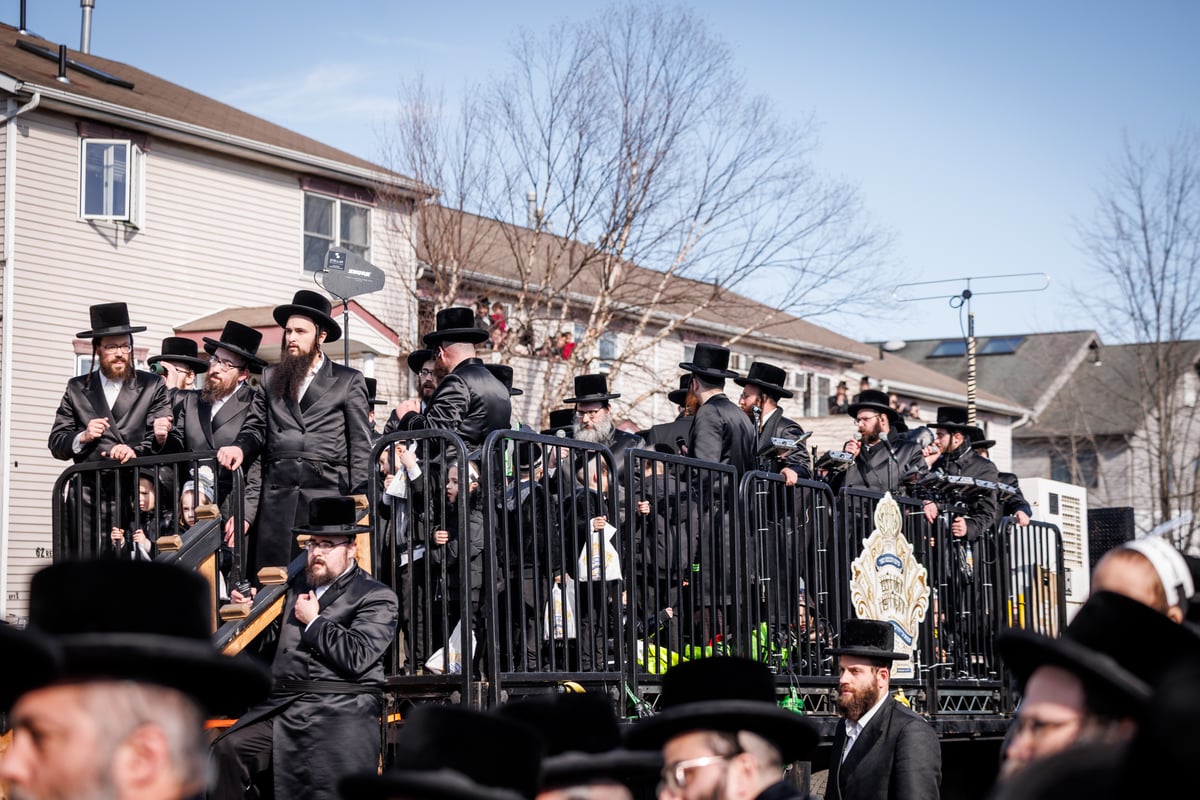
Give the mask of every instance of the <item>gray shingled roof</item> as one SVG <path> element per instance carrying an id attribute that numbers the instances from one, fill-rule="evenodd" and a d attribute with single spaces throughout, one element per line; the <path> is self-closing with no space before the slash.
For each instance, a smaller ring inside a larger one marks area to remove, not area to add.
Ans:
<path id="1" fill-rule="evenodd" d="M 1039 416 L 1028 425 L 1013 431 L 1020 438 L 1111 436 L 1132 435 L 1145 424 L 1153 390 L 1158 382 L 1151 345 L 1115 345 L 1102 347 L 1099 352 L 1100 362 L 1097 366 L 1087 359 L 1078 365 L 1071 377 Z M 1184 371 L 1194 368 L 1200 356 L 1200 341 L 1174 342 L 1176 349 L 1167 359 L 1164 375 L 1173 387 Z"/>
<path id="2" fill-rule="evenodd" d="M 1019 405 L 1031 409 L 1046 401 L 1053 382 L 1060 374 L 1062 369 L 1081 357 L 1089 342 L 1097 337 L 1092 330 L 1035 334 L 1013 334 L 1009 336 L 1023 336 L 1024 341 L 1010 354 L 985 355 L 979 354 L 990 340 L 1010 337 L 1006 336 L 976 337 L 976 389 L 1006 398 Z M 929 354 L 942 342 L 956 337 L 907 341 L 903 349 L 894 353 L 956 380 L 964 382 L 968 379 L 968 362 L 966 356 L 930 358 Z"/>
<path id="3" fill-rule="evenodd" d="M 234 137 L 375 173 L 383 180 L 419 194 L 428 194 L 430 190 L 415 180 L 267 121 L 123 63 L 68 49 L 68 59 L 133 84 L 132 90 L 74 68 L 67 68 L 67 83 L 58 81 L 58 63 L 16 46 L 18 40 L 58 54 L 58 44 L 27 34 L 22 34 L 14 27 L 0 23 L 0 72 L 22 83 L 24 91 L 40 91 L 48 97 L 64 96 L 67 100 L 98 108 L 97 116 L 113 114 L 127 118 L 131 127 L 140 119 L 148 124 L 159 121 L 183 124 L 177 127 L 197 129 Z"/>

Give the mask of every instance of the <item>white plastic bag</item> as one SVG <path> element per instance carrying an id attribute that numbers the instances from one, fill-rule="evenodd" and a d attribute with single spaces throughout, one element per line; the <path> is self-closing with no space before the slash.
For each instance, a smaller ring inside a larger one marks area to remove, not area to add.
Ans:
<path id="1" fill-rule="evenodd" d="M 452 674 L 460 674 L 463 669 L 463 661 L 461 649 L 463 633 L 461 619 L 456 625 L 450 635 L 445 648 L 438 648 L 425 662 L 426 669 L 433 674 L 444 674 L 448 672 Z M 471 630 L 470 639 L 470 653 L 468 660 L 473 659 L 476 643 L 475 633 Z"/>
<path id="2" fill-rule="evenodd" d="M 561 583 L 555 583 L 552 588 L 550 599 L 546 606 L 544 616 L 544 638 L 549 639 L 574 639 L 577 635 L 575 612 L 575 601 L 574 582 L 570 576 L 564 575 Z"/>
<path id="3" fill-rule="evenodd" d="M 617 529 L 606 521 L 602 531 L 593 530 L 589 532 L 589 542 L 581 550 L 577 566 L 577 571 L 581 582 L 596 581 L 613 581 L 622 579 L 619 553 L 613 542 L 613 537 Z"/>

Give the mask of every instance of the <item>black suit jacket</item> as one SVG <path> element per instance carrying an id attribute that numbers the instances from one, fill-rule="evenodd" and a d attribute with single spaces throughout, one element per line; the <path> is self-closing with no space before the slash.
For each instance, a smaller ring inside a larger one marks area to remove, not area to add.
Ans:
<path id="1" fill-rule="evenodd" d="M 160 377 L 149 372 L 135 371 L 133 381 L 122 386 L 113 408 L 109 408 L 98 372 L 72 378 L 68 382 L 49 435 L 48 446 L 55 459 L 79 462 L 101 459 L 116 444 L 125 444 L 133 448 L 137 455 L 153 455 L 163 448 L 154 441 L 153 421 L 160 417 L 173 417 L 165 385 Z M 99 440 L 83 444 L 80 454 L 73 451 L 74 438 L 86 428 L 91 419 L 106 417 L 113 423 Z"/>
<path id="2" fill-rule="evenodd" d="M 782 409 L 776 408 L 763 423 L 763 428 L 758 437 L 758 451 L 767 446 L 773 438 L 796 439 L 804 434 L 802 427 L 797 423 L 783 416 Z M 759 458 L 759 465 L 766 471 L 778 473 L 785 467 L 790 467 L 802 480 L 811 478 L 811 457 L 806 446 L 803 442 L 801 448 L 785 458 L 780 458 L 773 454 Z"/>
<path id="3" fill-rule="evenodd" d="M 688 455 L 693 458 L 733 465 L 736 469 L 738 478 L 747 471 L 755 468 L 754 446 L 756 438 L 753 424 L 747 415 L 722 392 L 712 396 L 700 406 L 695 415 L 688 447 Z"/>
<path id="4" fill-rule="evenodd" d="M 932 725 L 919 715 L 889 696 L 867 724 L 842 762 L 841 756 L 846 740 L 844 720 L 838 727 L 832 745 L 825 800 L 938 800 L 941 777 L 941 756 L 940 743 Z"/>
<path id="5" fill-rule="evenodd" d="M 399 423 L 398 430 L 432 428 L 456 433 L 468 447 L 479 447 L 491 431 L 509 429 L 512 418 L 510 394 L 504 384 L 483 366 L 482 359 L 470 358 L 458 364 L 439 384 L 423 414 L 408 413 Z"/>
<path id="6" fill-rule="evenodd" d="M 287 565 L 297 551 L 292 530 L 308 523 L 309 500 L 317 497 L 344 496 L 365 492 L 373 472 L 370 455 L 371 445 L 367 416 L 369 405 L 366 383 L 360 371 L 334 363 L 327 356 L 300 401 L 276 396 L 269 390 L 274 367 L 265 368 L 260 392 L 256 392 L 234 445 L 242 448 L 246 462 L 259 457 L 262 465 L 262 488 L 252 545 L 255 555 L 253 568 Z"/>
<path id="7" fill-rule="evenodd" d="M 182 452 L 196 453 L 216 450 L 226 445 L 234 445 L 250 409 L 256 390 L 244 381 L 232 392 L 215 416 L 211 412 L 212 404 L 204 400 L 200 392 L 192 392 L 183 398 L 177 410 L 177 423 L 172 432 L 173 447 Z M 244 510 L 245 520 L 253 522 L 256 515 L 261 489 L 261 467 L 258 458 L 242 464 L 245 475 Z M 233 511 L 229 496 L 232 486 L 232 477 L 228 471 L 219 468 L 217 478 L 217 498 L 226 519 Z"/>

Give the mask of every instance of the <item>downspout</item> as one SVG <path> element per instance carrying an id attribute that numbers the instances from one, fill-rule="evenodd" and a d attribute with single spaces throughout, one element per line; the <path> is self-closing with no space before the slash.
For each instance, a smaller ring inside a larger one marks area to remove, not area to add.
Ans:
<path id="1" fill-rule="evenodd" d="M 40 93 L 35 93 L 24 105 L 18 107 L 16 98 L 8 98 L 5 119 L 5 148 L 3 246 L 3 299 L 1 308 L 0 332 L 3 342 L 0 358 L 0 620 L 7 619 L 10 531 L 10 509 L 12 454 L 13 298 L 15 284 L 14 269 L 16 144 L 18 134 L 16 121 L 19 116 L 37 108 L 41 99 Z"/>

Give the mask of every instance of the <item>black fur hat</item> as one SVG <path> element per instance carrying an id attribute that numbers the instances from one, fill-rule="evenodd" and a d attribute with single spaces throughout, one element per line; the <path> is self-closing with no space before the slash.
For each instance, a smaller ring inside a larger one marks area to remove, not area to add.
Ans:
<path id="1" fill-rule="evenodd" d="M 785 762 L 804 759 L 819 742 L 818 728 L 798 713 L 783 709 L 778 703 L 774 676 L 764 664 L 742 657 L 718 656 L 683 662 L 670 668 L 663 677 L 658 714 L 635 722 L 627 738 L 628 746 L 640 749 L 658 749 L 669 739 L 691 731 L 710 730 L 729 732 L 750 731 L 766 739 L 779 749 Z"/>
<path id="2" fill-rule="evenodd" d="M 415 800 L 532 800 L 536 793 L 544 742 L 536 731 L 521 721 L 456 705 L 419 705 L 408 716 L 398 736 L 392 766 L 381 775 L 374 772 L 348 776 L 339 782 L 340 795 L 348 800 L 382 800 L 399 797 Z"/>
<path id="3" fill-rule="evenodd" d="M 43 682 L 109 677 L 159 684 L 191 695 L 210 713 L 236 716 L 267 696 L 272 681 L 266 669 L 249 657 L 224 655 L 212 644 L 213 594 L 211 584 L 195 572 L 176 566 L 146 561 L 94 560 L 61 562 L 45 567 L 33 576 L 30 591 L 30 628 L 52 640 L 62 656 L 58 673 L 46 672 Z M 155 601 L 146 603 L 128 603 L 131 586 Z"/>

